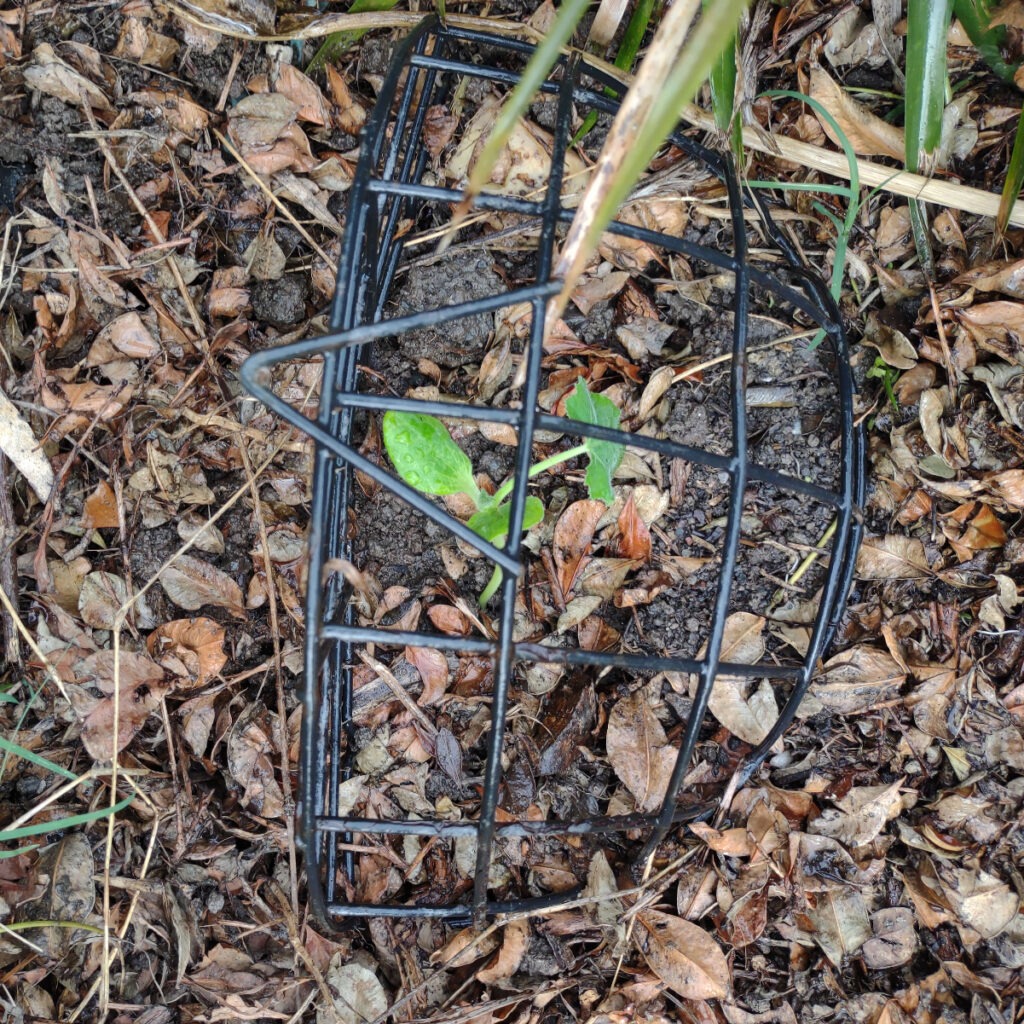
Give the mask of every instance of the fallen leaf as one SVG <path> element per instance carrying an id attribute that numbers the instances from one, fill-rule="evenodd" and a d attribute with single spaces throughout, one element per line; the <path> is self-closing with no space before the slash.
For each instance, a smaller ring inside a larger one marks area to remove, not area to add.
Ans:
<path id="1" fill-rule="evenodd" d="M 347 961 L 347 957 L 341 951 L 333 956 L 326 975 L 326 981 L 331 991 L 333 1007 L 317 1004 L 316 1024 L 362 1024 L 385 1016 L 388 1008 L 388 999 L 382 984 L 372 970 L 360 963 Z"/>
<path id="2" fill-rule="evenodd" d="M 889 535 L 882 537 L 865 537 L 857 556 L 856 571 L 857 578 L 865 580 L 920 579 L 931 575 L 923 543 L 919 540 L 901 535 Z"/>
<path id="3" fill-rule="evenodd" d="M 41 502 L 47 502 L 53 487 L 54 477 L 52 466 L 30 427 L 17 408 L 0 389 L 0 452 L 6 455 L 30 485 Z"/>
<path id="4" fill-rule="evenodd" d="M 207 562 L 189 555 L 181 555 L 160 574 L 160 583 L 170 600 L 183 609 L 194 611 L 208 605 L 226 608 L 235 617 L 246 618 L 248 614 L 245 607 L 241 589 L 226 573 Z"/>
<path id="5" fill-rule="evenodd" d="M 563 596 L 568 597 L 575 585 L 587 557 L 597 525 L 606 510 L 604 502 L 588 499 L 575 502 L 566 508 L 554 528 L 552 544 L 559 585 Z"/>
<path id="6" fill-rule="evenodd" d="M 778 718 L 778 709 L 774 691 L 767 679 L 759 681 L 744 676 L 716 675 L 707 707 L 718 721 L 736 736 L 745 742 L 755 745 L 765 738 Z M 729 615 L 724 628 L 720 657 L 722 663 L 756 664 L 765 653 L 764 630 L 766 619 L 745 611 Z M 691 689 L 696 687 L 697 677 L 691 675 Z M 706 648 L 702 648 L 699 657 L 703 657 Z"/>
<path id="7" fill-rule="evenodd" d="M 866 965 L 872 970 L 890 970 L 908 963 L 913 957 L 919 945 L 915 925 L 915 916 L 911 909 L 903 907 L 881 909 L 872 915 L 871 920 L 874 937 L 863 943 L 862 952 Z"/>
<path id="8" fill-rule="evenodd" d="M 78 106 L 87 105 L 92 108 L 103 111 L 112 111 L 112 106 L 102 90 L 59 58 L 50 44 L 41 42 L 32 52 L 29 65 L 23 69 L 24 82 L 31 90 L 53 96 L 64 102 Z"/>
<path id="9" fill-rule="evenodd" d="M 669 744 L 663 728 L 649 705 L 646 688 L 641 688 L 616 703 L 609 714 L 606 737 L 607 755 L 612 768 L 636 800 L 638 809 L 647 812 L 655 811 L 662 805 L 678 752 Z"/>
<path id="10" fill-rule="evenodd" d="M 619 552 L 622 557 L 646 562 L 650 559 L 652 547 L 650 531 L 638 512 L 632 491 L 618 518 L 619 538 Z"/>
<path id="11" fill-rule="evenodd" d="M 564 776 L 580 755 L 579 749 L 593 725 L 596 714 L 596 698 L 593 685 L 589 683 L 585 672 L 574 671 L 547 696 L 540 717 L 538 743 L 541 749 L 539 771 L 541 775 Z"/>
<path id="12" fill-rule="evenodd" d="M 862 644 L 837 655 L 825 663 L 812 688 L 799 708 L 799 717 L 806 718 L 825 711 L 835 715 L 849 715 L 881 705 L 897 698 L 906 679 L 906 673 L 887 652 Z"/>
<path id="13" fill-rule="evenodd" d="M 83 581 L 79 597 L 78 609 L 83 621 L 88 625 L 98 629 L 111 630 L 115 627 L 118 614 L 129 598 L 126 585 L 120 577 L 107 572 L 98 571 L 89 573 Z"/>
<path id="14" fill-rule="evenodd" d="M 900 792 L 904 780 L 902 779 L 889 786 L 882 785 L 854 787 L 841 799 L 836 802 L 837 809 L 827 809 L 807 827 L 809 832 L 834 838 L 848 847 L 856 847 L 870 842 L 880 833 L 887 823 L 897 817 L 904 808 L 913 805 Z"/>
<path id="15" fill-rule="evenodd" d="M 476 972 L 476 979 L 483 984 L 488 985 L 511 978 L 519 968 L 528 946 L 530 933 L 528 920 L 515 920 L 504 927 L 502 945 L 494 963 Z"/>
<path id="16" fill-rule="evenodd" d="M 853 888 L 834 886 L 816 896 L 807 914 L 814 929 L 814 938 L 833 965 L 839 967 L 871 938 L 871 928 L 865 901 L 859 892 Z"/>
<path id="17" fill-rule="evenodd" d="M 83 508 L 83 522 L 94 528 L 115 528 L 119 526 L 120 521 L 115 493 L 108 482 L 101 481 L 93 493 L 85 500 Z"/>
<path id="18" fill-rule="evenodd" d="M 160 700 L 168 688 L 163 682 L 163 669 L 148 659 L 135 654 L 139 662 L 146 661 L 150 666 L 148 678 L 140 678 L 140 673 L 146 669 L 130 668 L 123 663 L 131 657 L 126 651 L 122 656 L 121 682 L 117 712 L 117 753 L 123 751 L 142 728 L 149 717 L 160 705 Z M 98 761 L 110 761 L 114 755 L 114 698 L 110 696 L 99 700 L 83 721 L 81 732 L 83 744 L 91 757 Z"/>
<path id="19" fill-rule="evenodd" d="M 261 702 L 248 704 L 229 731 L 227 742 L 227 764 L 231 777 L 243 791 L 240 799 L 243 806 L 263 818 L 280 818 L 284 812 L 283 794 L 277 781 L 274 763 L 275 748 L 262 721 L 268 712 Z"/>
<path id="20" fill-rule="evenodd" d="M 449 671 L 447 658 L 443 652 L 432 648 L 407 647 L 404 652 L 406 660 L 412 664 L 420 675 L 424 686 L 417 700 L 418 705 L 425 707 L 435 704 L 443 698 L 448 685 Z"/>
<path id="21" fill-rule="evenodd" d="M 178 686 L 187 681 L 188 688 L 202 686 L 222 670 L 228 659 L 223 647 L 225 639 L 225 628 L 209 618 L 197 617 L 190 619 L 173 620 L 159 626 L 147 637 L 147 648 L 154 659 L 179 678 Z"/>
<path id="22" fill-rule="evenodd" d="M 636 921 L 644 929 L 638 937 L 642 951 L 649 966 L 664 983 L 684 999 L 726 999 L 731 988 L 731 975 L 724 953 L 711 935 L 694 923 L 654 910 L 647 910 L 637 915 Z"/>
<path id="23" fill-rule="evenodd" d="M 857 154 L 867 156 L 888 156 L 902 163 L 905 157 L 904 131 L 878 117 L 856 100 L 844 89 L 835 82 L 824 68 L 815 63 L 811 65 L 809 95 L 823 106 L 833 117 Z M 836 145 L 842 145 L 841 140 L 828 120 L 821 117 L 821 127 Z"/>
<path id="24" fill-rule="evenodd" d="M 936 861 L 934 865 L 942 891 L 956 916 L 965 943 L 972 945 L 980 939 L 992 939 L 1001 933 L 1016 916 L 1020 907 L 1020 898 L 1009 885 L 988 872 L 975 866 L 963 866 L 945 861 Z M 965 934 L 964 925 L 968 930 Z"/>

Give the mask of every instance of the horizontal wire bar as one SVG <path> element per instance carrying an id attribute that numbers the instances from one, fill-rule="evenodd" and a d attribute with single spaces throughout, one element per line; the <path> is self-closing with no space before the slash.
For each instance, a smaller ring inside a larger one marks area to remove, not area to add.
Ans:
<path id="1" fill-rule="evenodd" d="M 502 838 L 525 838 L 545 836 L 577 836 L 605 834 L 653 827 L 657 821 L 657 815 L 635 812 L 622 815 L 604 815 L 572 822 L 522 820 L 495 823 L 495 835 Z M 317 816 L 316 827 L 325 833 L 341 833 L 450 838 L 475 834 L 481 825 L 480 821 L 394 820 Z M 685 808 L 677 808 L 673 820 L 677 823 L 693 821 L 712 813 L 717 805 L 707 804 Z"/>
<path id="2" fill-rule="evenodd" d="M 559 648 L 525 642 L 513 644 L 513 657 L 520 662 L 573 665 L 587 667 L 617 667 L 643 672 L 676 671 L 697 674 L 704 668 L 704 661 L 667 655 L 644 655 L 591 651 L 575 648 Z M 323 642 L 372 643 L 387 647 L 430 647 L 444 651 L 493 655 L 498 649 L 498 641 L 475 638 L 392 630 L 381 628 L 347 626 L 335 623 L 321 626 L 319 634 Z M 798 665 L 750 664 L 722 662 L 717 675 L 750 678 L 789 679 L 798 677 L 804 668 Z"/>

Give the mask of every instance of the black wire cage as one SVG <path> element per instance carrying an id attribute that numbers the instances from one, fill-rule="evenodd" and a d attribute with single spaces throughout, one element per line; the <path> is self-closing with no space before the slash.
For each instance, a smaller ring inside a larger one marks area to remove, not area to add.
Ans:
<path id="1" fill-rule="evenodd" d="M 546 892 L 534 881 L 492 896 L 491 858 L 511 840 L 625 841 L 638 864 L 681 822 L 708 814 L 708 804 L 682 800 L 685 778 L 697 748 L 715 680 L 769 678 L 783 693 L 777 719 L 760 742 L 748 748 L 731 775 L 733 787 L 748 780 L 789 726 L 841 616 L 853 572 L 862 491 L 862 440 L 853 417 L 853 388 L 840 313 L 823 281 L 808 268 L 755 193 L 741 188 L 729 158 L 678 132 L 668 141 L 673 153 L 722 183 L 727 204 L 721 244 L 712 246 L 617 220 L 611 234 L 696 263 L 726 281 L 722 416 L 728 442 L 718 451 L 653 432 L 633 433 L 590 425 L 545 411 L 539 403 L 545 376 L 543 342 L 545 307 L 561 285 L 551 277 L 555 246 L 574 212 L 562 189 L 574 133 L 589 113 L 607 121 L 617 110 L 623 87 L 580 55 L 562 56 L 538 92 L 553 111 L 549 185 L 540 196 L 483 193 L 475 209 L 514 220 L 532 251 L 532 279 L 468 301 L 394 315 L 393 283 L 416 238 L 411 225 L 444 225 L 464 193 L 437 180 L 425 133 L 438 110 L 463 124 L 480 90 L 513 87 L 533 48 L 524 42 L 446 26 L 429 17 L 398 46 L 366 126 L 350 199 L 328 335 L 254 353 L 242 368 L 242 380 L 253 395 L 316 442 L 309 546 L 300 814 L 310 898 L 317 915 L 329 923 L 352 917 L 423 917 L 460 922 L 509 911 L 552 906 L 573 897 L 575 891 Z M 698 652 L 602 650 L 516 639 L 516 589 L 527 560 L 521 531 L 532 451 L 537 435 L 597 438 L 718 476 L 728 496 L 714 567 L 717 575 L 705 613 L 706 641 Z M 660 808 L 559 819 L 499 814 L 504 742 L 516 674 L 528 663 L 559 664 L 598 674 L 612 668 L 628 681 L 663 673 L 690 674 L 690 698 L 677 724 L 678 753 Z M 354 770 L 357 732 L 353 723 L 353 670 L 369 644 L 380 658 L 408 646 L 491 659 L 490 717 L 472 818 L 345 814 L 342 793 Z M 394 628 L 359 620 L 350 588 L 334 566 L 353 557 L 352 525 L 357 473 L 379 484 L 501 569 L 500 602 L 484 637 Z M 807 621 L 800 658 L 767 655 L 753 664 L 731 664 L 722 649 L 738 564 L 746 554 L 744 509 L 757 491 L 826 509 L 834 526 L 820 546 L 816 612 Z M 502 546 L 491 545 L 432 499 L 419 493 L 359 448 L 370 420 L 389 409 L 512 427 L 517 433 L 510 531 Z M 749 396 L 753 296 L 810 333 L 822 328 L 833 402 L 835 472 L 825 481 L 763 463 L 752 453 Z M 524 303 L 532 310 L 519 376 L 505 404 L 396 397 L 361 371 L 375 346 Z M 405 841 L 427 843 L 475 842 L 475 869 L 444 903 L 404 886 L 383 899 L 358 900 L 353 882 L 362 845 Z M 272 392 L 269 369 L 309 358 L 323 360 L 322 391 L 314 420 Z M 755 259 L 749 249 L 752 230 L 760 241 Z"/>

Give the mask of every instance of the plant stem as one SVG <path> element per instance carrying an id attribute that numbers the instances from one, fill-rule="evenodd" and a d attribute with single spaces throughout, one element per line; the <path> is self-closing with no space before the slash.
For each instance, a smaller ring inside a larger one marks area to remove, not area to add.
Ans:
<path id="1" fill-rule="evenodd" d="M 531 466 L 527 476 L 531 479 L 561 463 L 585 454 L 587 450 L 585 443 L 565 451 L 554 455 Z M 497 505 L 501 503 L 514 489 L 515 479 L 507 481 L 499 488 L 492 497 L 492 502 Z"/>

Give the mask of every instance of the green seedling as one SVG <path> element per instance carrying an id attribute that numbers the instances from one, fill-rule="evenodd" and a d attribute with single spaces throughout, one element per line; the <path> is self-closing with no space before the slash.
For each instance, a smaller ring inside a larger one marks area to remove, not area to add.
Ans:
<path id="1" fill-rule="evenodd" d="M 900 408 L 898 400 L 895 394 L 894 387 L 901 374 L 899 370 L 889 365 L 882 356 L 877 356 L 873 365 L 866 373 L 867 379 L 879 379 L 885 392 L 894 413 L 898 414 Z"/>
<path id="2" fill-rule="evenodd" d="M 509 529 L 514 480 L 505 481 L 492 496 L 478 486 L 470 459 L 455 442 L 441 420 L 429 415 L 389 411 L 384 415 L 382 428 L 384 444 L 395 470 L 404 481 L 424 494 L 439 496 L 465 494 L 476 510 L 466 524 L 491 544 L 500 545 L 506 541 Z M 617 443 L 588 438 L 581 444 L 533 464 L 528 471 L 531 479 L 562 463 L 584 455 L 589 457 L 585 480 L 590 497 L 610 505 L 614 499 L 612 477 L 622 458 L 625 447 Z M 585 423 L 615 429 L 620 427 L 620 411 L 610 399 L 590 392 L 580 377 L 573 392 L 566 400 L 567 416 Z M 534 496 L 527 496 L 522 529 L 528 530 L 542 521 L 545 511 L 542 502 Z M 484 606 L 495 593 L 501 580 L 501 570 L 497 567 L 478 600 Z"/>

